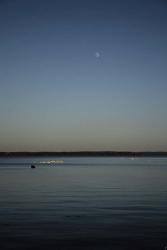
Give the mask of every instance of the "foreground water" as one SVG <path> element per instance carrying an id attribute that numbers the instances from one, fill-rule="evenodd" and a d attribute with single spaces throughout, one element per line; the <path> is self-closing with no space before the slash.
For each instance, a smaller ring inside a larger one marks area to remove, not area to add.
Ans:
<path id="1" fill-rule="evenodd" d="M 124 250 L 141 250 L 164 249 L 167 245 L 167 158 L 108 158 L 104 157 L 100 158 L 63 158 L 64 164 L 53 165 L 37 164 L 42 161 L 55 160 L 55 158 L 33 158 L 0 158 L 0 250 L 13 249 L 47 249 L 66 250 L 71 249 Z M 36 163 L 36 169 L 31 169 L 29 165 Z"/>

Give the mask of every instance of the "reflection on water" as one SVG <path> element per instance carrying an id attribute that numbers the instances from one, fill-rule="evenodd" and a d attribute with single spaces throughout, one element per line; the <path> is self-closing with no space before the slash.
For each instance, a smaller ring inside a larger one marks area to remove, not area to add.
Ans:
<path id="1" fill-rule="evenodd" d="M 137 158 L 133 159 L 129 158 L 79 158 L 64 158 L 64 163 L 56 166 L 40 165 L 40 161 L 52 161 L 57 159 L 39 158 L 0 158 L 0 249 L 45 249 L 49 248 L 58 249 L 115 249 L 163 249 L 167 243 L 167 187 L 166 183 L 167 173 L 167 158 Z M 29 165 L 36 162 L 37 169 L 31 169 Z"/>

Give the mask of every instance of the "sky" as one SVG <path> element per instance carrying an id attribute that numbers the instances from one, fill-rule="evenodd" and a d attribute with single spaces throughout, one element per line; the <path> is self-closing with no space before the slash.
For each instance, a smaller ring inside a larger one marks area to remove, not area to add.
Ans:
<path id="1" fill-rule="evenodd" d="M 167 0 L 52 0 L 0 0 L 0 151 L 72 151 L 95 150 L 156 151 L 167 151 Z"/>

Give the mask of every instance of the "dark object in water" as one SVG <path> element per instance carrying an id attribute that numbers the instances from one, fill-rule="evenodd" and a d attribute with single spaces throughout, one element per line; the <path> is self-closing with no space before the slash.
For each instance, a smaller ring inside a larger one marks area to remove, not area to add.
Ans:
<path id="1" fill-rule="evenodd" d="M 32 169 L 36 168 L 35 165 L 31 165 L 31 168 L 34 168 Z"/>

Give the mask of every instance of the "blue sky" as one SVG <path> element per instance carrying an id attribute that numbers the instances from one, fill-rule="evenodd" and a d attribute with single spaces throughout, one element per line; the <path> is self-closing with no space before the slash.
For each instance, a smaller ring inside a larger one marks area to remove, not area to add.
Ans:
<path id="1" fill-rule="evenodd" d="M 75 1 L 13 0 L 0 0 L 0 7 L 0 151 L 35 151 L 112 150 L 146 150 L 150 151 L 155 150 L 167 151 L 167 29 L 167 5 L 165 1 L 152 0 L 102 1 L 95 0 Z"/>

